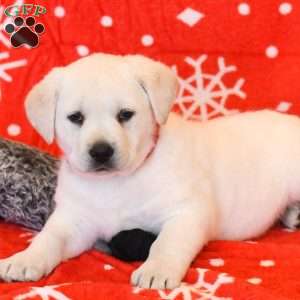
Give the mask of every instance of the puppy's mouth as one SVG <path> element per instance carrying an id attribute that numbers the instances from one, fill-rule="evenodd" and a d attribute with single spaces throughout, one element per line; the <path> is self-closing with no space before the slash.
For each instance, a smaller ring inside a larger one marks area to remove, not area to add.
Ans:
<path id="1" fill-rule="evenodd" d="M 93 168 L 92 167 L 91 172 L 98 172 L 96 173 L 103 172 L 107 172 L 112 171 L 112 168 L 110 167 L 101 166 L 99 167 Z"/>
<path id="2" fill-rule="evenodd" d="M 106 173 L 115 171 L 116 169 L 112 161 L 104 164 L 95 164 L 91 163 L 88 169 L 88 172 L 95 173 Z"/>

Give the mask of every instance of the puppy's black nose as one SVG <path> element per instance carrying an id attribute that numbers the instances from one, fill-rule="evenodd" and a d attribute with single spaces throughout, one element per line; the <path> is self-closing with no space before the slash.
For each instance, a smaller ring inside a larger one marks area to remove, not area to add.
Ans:
<path id="1" fill-rule="evenodd" d="M 104 142 L 100 142 L 93 145 L 89 151 L 90 156 L 92 157 L 95 162 L 102 164 L 107 163 L 113 155 L 114 154 L 114 150 L 112 146 L 109 144 Z"/>

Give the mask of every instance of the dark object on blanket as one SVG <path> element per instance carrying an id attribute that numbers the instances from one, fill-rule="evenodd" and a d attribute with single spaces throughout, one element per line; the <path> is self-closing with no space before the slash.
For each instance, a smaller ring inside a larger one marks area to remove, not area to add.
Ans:
<path id="1" fill-rule="evenodd" d="M 35 230 L 41 230 L 46 221 L 54 208 L 54 203 L 53 198 L 55 189 L 57 182 L 57 167 L 58 161 L 49 155 L 29 146 L 20 143 L 9 141 L 5 139 L 0 139 L 0 217 L 7 221 L 19 224 Z"/>
<path id="2" fill-rule="evenodd" d="M 144 231 L 140 229 L 131 229 L 133 230 L 122 231 L 113 237 L 112 239 L 108 244 L 109 247 L 113 256 L 124 261 L 143 261 L 147 259 L 151 245 L 155 241 L 156 237 L 155 235 L 149 232 Z"/>

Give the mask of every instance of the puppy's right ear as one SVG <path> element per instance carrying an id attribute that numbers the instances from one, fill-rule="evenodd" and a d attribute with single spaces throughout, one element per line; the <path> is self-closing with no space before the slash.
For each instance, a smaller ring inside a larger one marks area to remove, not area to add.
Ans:
<path id="1" fill-rule="evenodd" d="M 55 121 L 56 105 L 58 96 L 58 92 L 59 86 L 61 79 L 62 68 L 54 68 L 38 83 L 34 86 L 28 94 L 25 100 L 25 109 L 27 117 L 32 125 L 45 140 L 49 144 L 53 143 L 55 132 Z"/>

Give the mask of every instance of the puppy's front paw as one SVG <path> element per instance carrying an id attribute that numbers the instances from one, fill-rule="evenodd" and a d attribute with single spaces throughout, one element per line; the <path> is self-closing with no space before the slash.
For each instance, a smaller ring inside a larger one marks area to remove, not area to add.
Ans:
<path id="1" fill-rule="evenodd" d="M 8 258 L 0 260 L 0 278 L 7 282 L 16 281 L 36 281 L 40 279 L 44 275 L 48 272 L 47 271 L 45 264 L 39 257 L 35 257 L 29 254 L 25 251 L 16 254 Z"/>
<path id="2" fill-rule="evenodd" d="M 158 261 L 147 261 L 143 264 L 136 270 L 132 273 L 131 278 L 131 283 L 136 286 L 143 288 L 160 289 L 171 289 L 175 288 L 180 285 L 182 275 L 171 266 L 164 264 Z"/>

